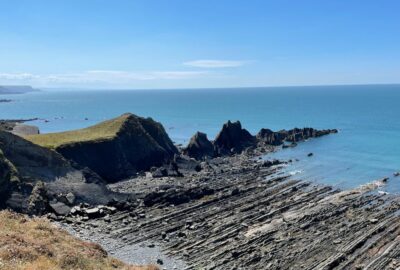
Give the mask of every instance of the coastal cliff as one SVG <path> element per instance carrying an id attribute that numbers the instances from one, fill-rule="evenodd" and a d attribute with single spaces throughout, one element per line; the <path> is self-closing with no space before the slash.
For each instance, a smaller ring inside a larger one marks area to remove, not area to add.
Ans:
<path id="1" fill-rule="evenodd" d="M 75 199 L 70 202 L 70 207 L 74 204 L 83 202 L 93 204 L 99 204 L 106 203 L 113 197 L 111 192 L 107 189 L 102 179 L 90 169 L 74 166 L 60 154 L 54 151 L 34 144 L 14 134 L 4 131 L 0 131 L 0 194 L 0 205 L 5 206 L 20 212 L 40 214 L 53 210 L 57 212 L 60 207 L 67 211 L 69 207 L 66 203 L 65 196 L 68 194 Z"/>
<path id="2" fill-rule="evenodd" d="M 145 118 L 130 114 L 125 114 L 118 117 L 84 129 L 58 133 L 34 135 L 24 137 L 36 144 L 55 150 L 66 158 L 73 161 L 81 166 L 90 168 L 108 182 L 113 182 L 130 177 L 135 176 L 137 172 L 147 170 L 154 166 L 159 166 L 170 161 L 178 151 L 165 131 L 162 125 L 150 118 Z"/>

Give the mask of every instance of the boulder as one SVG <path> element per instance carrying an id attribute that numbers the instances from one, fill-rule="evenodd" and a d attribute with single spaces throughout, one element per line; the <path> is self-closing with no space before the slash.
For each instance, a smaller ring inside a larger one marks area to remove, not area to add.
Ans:
<path id="1" fill-rule="evenodd" d="M 197 160 L 184 155 L 176 155 L 175 154 L 173 163 L 174 162 L 179 170 L 181 172 L 184 174 L 188 173 L 197 172 L 201 171 L 201 163 Z"/>
<path id="2" fill-rule="evenodd" d="M 12 188 L 13 185 L 19 182 L 18 173 L 16 169 L 13 165 L 4 155 L 2 150 L 0 148 L 0 207 L 4 207 L 5 204 L 8 198 L 10 197 Z"/>
<path id="3" fill-rule="evenodd" d="M 35 185 L 29 197 L 28 206 L 28 213 L 36 215 L 42 215 L 48 212 L 49 212 L 50 206 L 48 201 L 48 197 L 47 192 L 45 185 L 42 181 L 38 181 Z"/>
<path id="4" fill-rule="evenodd" d="M 158 168 L 152 168 L 152 176 L 153 178 L 168 177 L 166 176 L 175 177 L 180 177 L 184 175 L 179 171 L 179 170 L 178 166 L 176 162 L 172 161 L 170 164 L 162 166 Z"/>
<path id="5" fill-rule="evenodd" d="M 240 121 L 233 122 L 229 121 L 224 124 L 222 129 L 217 136 L 214 142 L 214 146 L 218 155 L 224 155 L 229 154 L 238 153 L 242 152 L 245 148 L 249 147 L 254 146 L 256 142 L 256 138 L 250 134 L 247 130 L 242 128 Z"/>
<path id="6" fill-rule="evenodd" d="M 69 214 L 71 210 L 71 208 L 65 204 L 61 202 L 55 201 L 56 202 L 51 202 L 49 203 L 50 207 L 54 213 L 60 216 L 65 216 Z"/>
<path id="7" fill-rule="evenodd" d="M 70 192 L 65 196 L 65 197 L 69 205 L 74 205 L 76 198 L 74 194 Z"/>
<path id="8" fill-rule="evenodd" d="M 198 160 L 203 160 L 201 159 L 209 158 L 214 156 L 214 147 L 212 143 L 208 139 L 206 134 L 205 133 L 197 132 L 190 140 L 188 145 L 187 147 L 183 149 L 183 153 L 188 156 L 194 158 Z"/>
<path id="9" fill-rule="evenodd" d="M 66 158 L 73 161 L 83 167 L 88 167 L 99 175 L 108 182 L 114 182 L 134 176 L 141 171 L 149 170 L 153 166 L 157 167 L 169 163 L 178 151 L 168 136 L 161 124 L 149 118 L 145 118 L 130 114 L 125 114 L 121 116 L 84 129 L 59 133 L 35 135 L 25 137 L 33 142 L 49 148 L 53 148 Z"/>

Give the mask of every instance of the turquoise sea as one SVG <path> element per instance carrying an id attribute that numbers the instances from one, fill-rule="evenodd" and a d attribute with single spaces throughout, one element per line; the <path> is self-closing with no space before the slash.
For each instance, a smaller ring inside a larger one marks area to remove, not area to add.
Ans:
<path id="1" fill-rule="evenodd" d="M 255 134 L 260 128 L 264 127 L 276 130 L 296 127 L 335 128 L 339 129 L 339 133 L 301 143 L 295 148 L 282 150 L 265 158 L 300 159 L 286 169 L 297 177 L 345 188 L 354 187 L 386 176 L 391 177 L 387 186 L 382 189 L 392 193 L 400 193 L 400 177 L 392 177 L 393 173 L 400 170 L 400 85 L 370 85 L 366 86 L 329 86 L 211 89 L 147 90 L 47 90 L 21 95 L 4 95 L 0 97 L 15 100 L 10 103 L 0 103 L 0 119 L 41 118 L 33 123 L 38 125 L 42 133 L 81 128 L 126 112 L 130 112 L 143 116 L 149 116 L 162 123 L 173 140 L 178 143 L 186 144 L 191 135 L 198 131 L 204 131 L 212 140 L 226 120 L 240 120 L 243 126 Z M 313 152 L 315 156 L 307 157 L 308 152 Z"/>

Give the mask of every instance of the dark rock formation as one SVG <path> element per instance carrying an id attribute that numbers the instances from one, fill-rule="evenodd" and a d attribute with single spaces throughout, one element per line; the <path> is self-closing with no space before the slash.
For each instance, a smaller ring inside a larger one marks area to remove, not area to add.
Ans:
<path id="1" fill-rule="evenodd" d="M 184 174 L 188 172 L 197 172 L 201 171 L 201 167 L 200 162 L 194 159 L 184 155 L 175 155 L 174 157 L 174 161 L 173 161 L 177 166 L 179 170 L 180 171 L 184 173 Z"/>
<path id="2" fill-rule="evenodd" d="M 254 150 L 254 147 L 259 146 L 268 145 L 273 146 L 284 145 L 284 148 L 297 146 L 296 142 L 305 140 L 309 138 L 319 137 L 325 135 L 339 132 L 335 129 L 319 130 L 311 128 L 305 128 L 301 129 L 297 128 L 289 130 L 283 130 L 275 132 L 269 129 L 262 128 L 254 138 L 246 129 L 243 129 L 239 121 L 235 122 L 228 121 L 228 122 L 224 124 L 222 129 L 216 137 L 215 141 L 211 142 L 208 140 L 206 134 L 198 132 L 192 137 L 187 147 L 182 150 L 183 154 L 196 159 L 201 160 L 207 157 L 212 157 L 221 156 L 239 153 L 246 149 L 250 151 Z M 288 141 L 290 144 L 283 144 Z M 261 146 L 259 150 L 263 148 Z"/>
<path id="3" fill-rule="evenodd" d="M 331 133 L 335 133 L 339 132 L 335 129 L 319 130 L 317 130 L 313 128 L 304 128 L 302 129 L 297 128 L 287 131 L 287 135 L 286 140 L 290 142 L 296 142 L 305 140 L 309 138 L 313 138 L 322 136 L 327 135 Z"/>
<path id="4" fill-rule="evenodd" d="M 183 148 L 183 153 L 198 160 L 205 159 L 203 158 L 209 157 L 213 157 L 214 155 L 214 148 L 213 144 L 209 141 L 206 134 L 205 133 L 197 132 L 190 140 L 188 145 L 184 150 Z"/>
<path id="5" fill-rule="evenodd" d="M 49 212 L 50 208 L 48 200 L 47 190 L 44 183 L 40 181 L 35 184 L 35 185 L 29 198 L 28 203 L 28 212 L 31 214 L 38 215 L 42 215 L 48 212 Z"/>
<path id="6" fill-rule="evenodd" d="M 148 193 L 144 198 L 144 204 L 147 206 L 152 206 L 156 204 L 170 204 L 177 205 L 188 202 L 192 200 L 199 199 L 207 195 L 213 194 L 214 190 L 206 186 L 197 186 L 190 188 L 172 188 L 165 191 L 156 191 Z"/>
<path id="7" fill-rule="evenodd" d="M 49 203 L 50 207 L 55 214 L 62 216 L 68 215 L 70 213 L 71 209 L 70 207 L 65 204 L 61 202 L 55 201 Z"/>
<path id="8" fill-rule="evenodd" d="M 16 169 L 11 163 L 4 155 L 1 149 L 0 150 L 0 207 L 4 207 L 5 203 L 8 198 L 10 194 L 11 186 L 15 183 L 19 182 L 19 178 L 18 178 Z"/>
<path id="9" fill-rule="evenodd" d="M 82 166 L 90 168 L 108 182 L 113 182 L 136 175 L 137 172 L 147 170 L 154 166 L 160 166 L 169 162 L 178 151 L 168 136 L 161 124 L 149 118 L 143 118 L 130 114 L 123 123 L 120 129 L 112 139 L 100 139 L 88 141 L 76 142 L 62 145 L 56 148 L 56 151 L 60 153 L 65 157 L 73 161 Z"/>
<path id="10" fill-rule="evenodd" d="M 262 128 L 259 132 L 256 137 L 261 142 L 271 145 L 282 145 L 285 141 L 293 143 L 306 140 L 306 139 L 318 137 L 329 134 L 339 132 L 335 129 L 319 130 L 312 128 L 301 128 L 303 129 L 296 128 L 289 130 L 283 130 L 276 132 L 267 129 Z"/>
<path id="11" fill-rule="evenodd" d="M 286 138 L 287 137 L 287 133 L 284 131 L 273 132 L 272 130 L 268 129 L 262 128 L 257 135 L 257 139 L 262 141 L 270 145 L 281 145 Z"/>
<path id="12" fill-rule="evenodd" d="M 217 136 L 214 142 L 215 149 L 218 155 L 222 155 L 234 153 L 239 153 L 247 147 L 254 146 L 256 142 L 256 138 L 250 134 L 247 130 L 242 128 L 240 121 L 233 122 L 229 121 L 224 124 L 222 129 Z"/>
<path id="13" fill-rule="evenodd" d="M 171 162 L 170 164 L 162 166 L 158 168 L 153 168 L 152 171 L 152 177 L 156 178 L 169 176 L 174 177 L 179 177 L 184 175 L 179 171 L 178 165 L 174 162 Z"/>
<path id="14" fill-rule="evenodd" d="M 100 177 L 88 169 L 80 169 L 75 167 L 58 153 L 54 151 L 34 144 L 20 137 L 5 131 L 0 131 L 0 204 L 5 205 L 17 211 L 35 214 L 43 213 L 47 207 L 47 200 L 51 201 L 56 199 L 59 194 L 65 194 L 72 193 L 76 198 L 76 203 L 86 202 L 92 204 L 102 204 L 106 203 L 113 197 L 118 195 L 109 191 Z"/>

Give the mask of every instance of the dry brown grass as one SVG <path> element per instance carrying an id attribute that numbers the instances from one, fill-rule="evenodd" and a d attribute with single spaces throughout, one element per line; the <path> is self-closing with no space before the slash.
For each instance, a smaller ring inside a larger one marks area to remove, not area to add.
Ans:
<path id="1" fill-rule="evenodd" d="M 25 216 L 8 211 L 0 211 L 0 270 L 109 270 L 113 269 L 128 270 L 157 270 L 157 266 L 129 266 L 116 259 L 107 256 L 107 254 L 99 245 L 82 241 L 70 235 L 66 232 L 49 223 L 47 220 L 39 218 L 31 219 Z"/>

